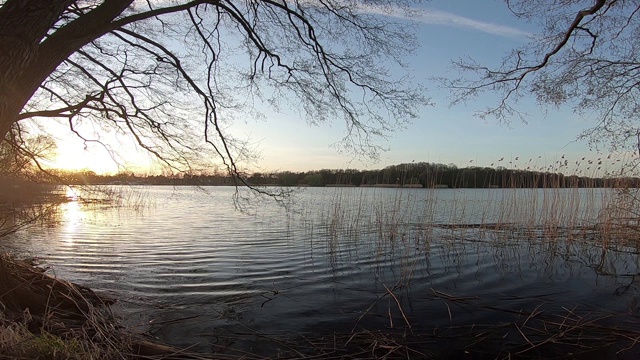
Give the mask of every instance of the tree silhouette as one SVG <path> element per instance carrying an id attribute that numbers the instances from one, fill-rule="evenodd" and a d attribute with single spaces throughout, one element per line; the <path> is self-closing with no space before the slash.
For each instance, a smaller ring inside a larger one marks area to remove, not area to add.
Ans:
<path id="1" fill-rule="evenodd" d="M 640 127 L 638 123 L 638 110 L 640 106 L 640 50 L 640 3 L 630 0 L 553 0 L 541 2 L 521 0 L 504 0 L 515 16 L 539 24 L 542 31 L 538 34 L 533 34 L 529 43 L 523 47 L 514 49 L 503 60 L 500 66 L 494 68 L 472 61 L 455 61 L 455 66 L 462 71 L 461 77 L 454 79 L 441 79 L 445 86 L 454 91 L 454 103 L 466 101 L 484 92 L 501 94 L 498 103 L 479 111 L 480 117 L 494 117 L 503 122 L 508 122 L 515 118 L 525 119 L 525 115 L 518 109 L 518 101 L 525 96 L 534 95 L 539 103 L 551 106 L 569 105 L 579 114 L 596 120 L 594 124 L 577 137 L 590 141 L 593 146 L 604 146 L 614 150 L 629 150 L 640 151 Z"/>
<path id="2" fill-rule="evenodd" d="M 244 139 L 233 136 L 233 121 L 259 116 L 263 104 L 277 109 L 288 102 L 311 124 L 342 119 L 346 127 L 342 148 L 359 155 L 376 156 L 379 149 L 375 139 L 382 137 L 415 116 L 418 108 L 427 102 L 420 89 L 399 78 L 389 76 L 388 67 L 392 64 L 403 66 L 402 58 L 415 48 L 415 40 L 406 26 L 384 15 L 408 10 L 409 2 L 384 0 L 360 2 L 324 0 L 310 1 L 264 0 L 260 1 L 188 0 L 141 1 L 125 0 L 8 0 L 0 2 L 0 143 L 14 137 L 22 123 L 31 122 L 46 130 L 50 121 L 64 122 L 74 134 L 88 143 L 95 142 L 114 152 L 118 150 L 106 140 L 106 132 L 131 137 L 143 148 L 167 166 L 176 170 L 189 169 L 197 159 L 214 157 L 236 180 L 248 184 L 238 164 L 254 155 Z"/>

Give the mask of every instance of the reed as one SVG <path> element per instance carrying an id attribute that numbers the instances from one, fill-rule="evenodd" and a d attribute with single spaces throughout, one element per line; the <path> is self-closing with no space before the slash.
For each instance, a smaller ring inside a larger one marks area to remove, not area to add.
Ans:
<path id="1" fill-rule="evenodd" d="M 617 320 L 624 320 L 621 315 L 613 315 L 592 310 L 582 311 L 575 308 L 564 309 L 560 312 L 550 312 L 541 305 L 529 311 L 514 311 L 507 308 L 493 307 L 487 310 L 509 316 L 514 320 L 497 324 L 476 323 L 465 325 L 438 328 L 427 331 L 408 331 L 404 329 L 388 329 L 384 330 L 356 329 L 350 332 L 337 332 L 320 336 L 309 336 L 285 337 L 254 332 L 249 329 L 242 333 L 217 333 L 218 341 L 226 345 L 217 348 L 216 358 L 221 359 L 340 359 L 432 359 L 455 358 L 526 359 L 570 358 L 606 358 L 608 353 L 623 358 L 632 358 L 632 350 L 640 339 L 640 332 L 636 329 L 600 324 L 604 321 L 611 323 Z M 278 347 L 277 355 L 270 356 L 255 354 L 233 348 L 228 345 L 244 341 L 264 341 Z M 477 297 L 456 297 L 446 293 L 434 291 L 433 296 L 453 305 L 476 309 L 482 305 L 475 304 L 482 300 Z"/>
<path id="2" fill-rule="evenodd" d="M 420 320 L 411 317 L 408 304 L 412 284 L 420 278 L 415 269 L 429 273 L 429 261 L 438 261 L 440 269 L 448 273 L 458 272 L 466 254 L 484 254 L 494 259 L 496 271 L 506 276 L 538 263 L 543 276 L 568 259 L 575 259 L 596 265 L 594 270 L 601 274 L 619 275 L 612 263 L 634 265 L 626 255 L 638 251 L 640 203 L 640 192 L 621 181 L 613 189 L 567 188 L 557 183 L 547 183 L 541 178 L 534 181 L 546 185 L 541 188 L 522 189 L 523 179 L 509 179 L 510 188 L 466 190 L 429 188 L 425 189 L 343 188 L 330 192 L 332 203 L 320 209 L 321 217 L 307 209 L 317 209 L 312 203 L 301 213 L 307 238 L 312 242 L 324 242 L 328 264 L 332 269 L 351 261 L 352 252 L 362 252 L 353 257 L 374 261 L 375 298 L 370 306 L 354 317 L 353 331 L 320 336 L 282 337 L 252 332 L 216 335 L 220 342 L 215 345 L 216 358 L 233 358 L 262 359 L 261 355 L 232 348 L 236 341 L 246 344 L 258 338 L 270 341 L 278 354 L 272 358 L 440 358 L 447 357 L 538 358 L 565 352 L 594 354 L 614 346 L 622 355 L 635 348 L 640 336 L 636 328 L 615 326 L 615 320 L 628 322 L 630 314 L 613 314 L 595 309 L 572 308 L 558 309 L 541 302 L 537 307 L 515 311 L 507 306 L 486 305 L 481 294 L 453 294 L 435 288 L 421 299 L 440 301 L 449 318 L 454 319 L 456 307 L 468 311 L 481 309 L 512 317 L 508 323 L 477 323 L 427 329 L 416 325 Z M 364 325 L 368 316 L 384 317 L 385 330 L 368 328 Z M 111 343 L 128 344 L 128 338 L 110 338 L 103 334 L 97 346 Z M 22 333 L 33 320 L 19 320 L 8 333 Z M 133 344 L 115 349 L 113 354 L 127 356 L 135 352 Z M 451 342 L 457 349 L 451 353 L 440 353 L 444 342 Z M 88 306 L 80 312 L 90 314 L 97 305 Z M 144 203 L 136 194 L 131 203 Z M 55 344 L 58 340 L 47 338 L 42 342 Z M 74 340 L 69 343 L 69 349 L 77 350 Z M 381 314 L 377 305 L 387 306 Z M 111 351 L 108 346 L 95 351 Z M 508 262 L 504 259 L 526 259 Z"/>
<path id="3" fill-rule="evenodd" d="M 635 245 L 640 231 L 640 194 L 638 190 L 623 187 L 604 189 L 551 187 L 531 189 L 514 188 L 500 189 L 481 189 L 462 191 L 451 189 L 431 189 L 415 190 L 395 189 L 391 191 L 371 189 L 369 193 L 339 190 L 332 208 L 325 212 L 319 226 L 325 223 L 330 231 L 334 249 L 341 241 L 349 241 L 355 237 L 367 236 L 368 242 L 378 247 L 381 254 L 387 246 L 391 248 L 408 239 L 419 240 L 424 247 L 437 235 L 439 239 L 447 238 L 452 241 L 468 239 L 472 236 L 477 240 L 493 238 L 503 242 L 530 240 L 553 241 L 564 237 L 569 240 L 596 241 L 607 247 Z"/>
<path id="4" fill-rule="evenodd" d="M 538 308 L 522 309 L 509 324 L 471 324 L 425 331 L 415 327 L 416 320 L 404 312 L 412 283 L 419 280 L 414 272 L 418 267 L 428 274 L 430 261 L 437 261 L 440 271 L 455 273 L 462 264 L 470 264 L 460 256 L 476 253 L 493 257 L 496 270 L 507 276 L 538 266 L 542 277 L 553 276 L 553 268 L 570 265 L 570 260 L 592 264 L 597 274 L 619 278 L 621 269 L 634 269 L 640 249 L 640 190 L 624 179 L 608 180 L 608 188 L 579 187 L 577 182 L 546 182 L 542 177 L 533 181 L 542 187 L 522 188 L 523 183 L 515 179 L 501 189 L 374 189 L 335 189 L 334 202 L 310 229 L 331 228 L 328 252 L 331 256 L 343 253 L 342 247 L 357 235 L 360 251 L 368 251 L 377 263 L 374 274 L 377 286 L 376 303 L 384 301 L 388 304 L 386 314 L 372 304 L 353 320 L 356 325 L 350 334 L 335 334 L 330 340 L 307 339 L 321 357 L 349 358 L 406 357 L 426 358 L 443 356 L 430 352 L 428 342 L 434 343 L 433 352 L 444 341 L 453 341 L 461 352 L 444 356 L 490 356 L 494 358 L 542 358 L 568 352 L 593 356 L 616 353 L 624 358 L 637 349 L 640 336 L 637 327 L 616 325 L 621 321 L 627 323 L 628 315 L 581 307 L 560 309 L 544 304 Z M 434 289 L 433 297 L 443 300 L 451 316 L 453 307 L 508 313 L 508 308 L 491 307 L 481 302 L 479 296 L 456 296 Z M 358 325 L 365 316 L 387 317 L 387 331 L 375 331 Z M 554 168 L 567 166 L 557 160 Z M 437 247 L 437 259 L 430 252 Z M 314 234 L 315 242 L 324 237 Z M 347 355 L 339 349 L 350 349 Z"/>

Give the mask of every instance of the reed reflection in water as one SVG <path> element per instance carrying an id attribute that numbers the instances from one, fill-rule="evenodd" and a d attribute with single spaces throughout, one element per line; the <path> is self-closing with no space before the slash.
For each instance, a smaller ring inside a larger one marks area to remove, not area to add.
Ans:
<path id="1" fill-rule="evenodd" d="M 254 201 L 241 214 L 232 203 L 233 188 L 139 188 L 147 194 L 149 207 L 88 206 L 77 201 L 61 206 L 60 226 L 32 227 L 4 240 L 17 252 L 35 254 L 52 266 L 58 276 L 115 294 L 130 326 L 138 327 L 179 346 L 195 346 L 200 351 L 220 351 L 223 346 L 270 356 L 281 350 L 265 337 L 320 336 L 334 334 L 359 334 L 367 330 L 418 336 L 432 334 L 418 346 L 446 357 L 455 349 L 500 349 L 507 343 L 524 345 L 545 341 L 541 329 L 554 330 L 554 324 L 587 322 L 606 312 L 605 325 L 633 323 L 639 295 L 634 276 L 640 272 L 637 252 L 632 240 L 613 241 L 622 234 L 603 220 L 609 205 L 617 200 L 615 192 L 603 189 L 487 189 L 483 190 L 318 188 L 304 189 L 287 209 L 269 201 Z M 440 338 L 450 339 L 457 346 L 437 347 Z M 457 339 L 452 333 L 474 334 Z M 242 333 L 266 336 L 238 336 Z"/>

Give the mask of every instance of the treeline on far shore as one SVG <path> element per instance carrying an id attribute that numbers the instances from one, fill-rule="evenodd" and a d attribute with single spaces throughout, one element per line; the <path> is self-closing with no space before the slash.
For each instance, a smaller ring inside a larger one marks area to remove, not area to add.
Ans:
<path id="1" fill-rule="evenodd" d="M 526 188 L 603 187 L 639 187 L 640 179 L 635 177 L 590 177 L 558 173 L 513 169 L 501 167 L 470 167 L 460 168 L 454 165 L 449 165 L 421 162 L 395 165 L 376 170 L 354 170 L 350 169 L 332 170 L 328 169 L 313 171 L 297 172 L 285 171 L 269 173 L 254 173 L 246 175 L 247 184 L 258 186 L 310 186 L 314 187 L 331 186 L 446 188 Z M 114 175 L 98 175 L 90 171 L 79 172 L 57 172 L 58 181 L 72 185 L 95 184 L 172 185 L 186 185 L 217 186 L 242 184 L 229 176 L 213 174 L 148 175 L 144 176 L 131 173 L 121 173 Z"/>

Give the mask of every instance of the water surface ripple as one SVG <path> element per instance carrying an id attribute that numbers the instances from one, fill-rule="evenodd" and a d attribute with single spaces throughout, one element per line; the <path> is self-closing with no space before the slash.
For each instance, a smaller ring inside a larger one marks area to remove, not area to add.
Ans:
<path id="1" fill-rule="evenodd" d="M 537 310 L 560 314 L 605 312 L 616 314 L 609 322 L 637 326 L 639 286 L 634 285 L 634 275 L 640 273 L 638 255 L 627 251 L 604 250 L 595 238 L 581 241 L 560 236 L 531 238 L 511 229 L 483 230 L 473 226 L 455 228 L 451 225 L 524 222 L 533 229 L 554 214 L 560 228 L 597 220 L 607 190 L 595 189 L 554 189 L 552 193 L 528 189 L 516 190 L 336 189 L 304 189 L 288 209 L 258 198 L 240 212 L 232 202 L 233 188 L 142 187 L 126 189 L 145 193 L 145 207 L 95 207 L 73 202 L 64 205 L 57 225 L 30 227 L 3 240 L 13 252 L 39 256 L 60 276 L 121 298 L 119 308 L 129 325 L 147 331 L 170 343 L 203 351 L 219 351 L 220 333 L 248 332 L 287 336 L 315 336 L 363 330 L 408 331 L 414 334 L 449 328 L 515 323 L 526 314 Z M 275 355 L 273 346 L 252 338 L 235 340 L 232 345 L 258 354 Z M 636 348 L 619 356 L 632 358 L 638 353 Z M 439 354 L 430 343 L 423 343 L 434 354 Z M 449 356 L 451 349 L 441 349 L 441 356 Z M 512 328 L 509 336 L 520 337 Z"/>

